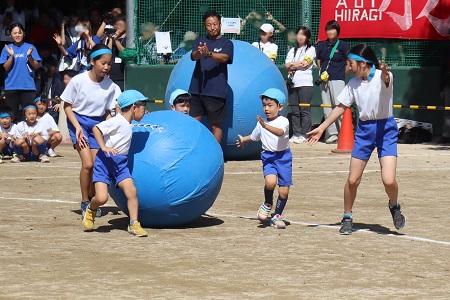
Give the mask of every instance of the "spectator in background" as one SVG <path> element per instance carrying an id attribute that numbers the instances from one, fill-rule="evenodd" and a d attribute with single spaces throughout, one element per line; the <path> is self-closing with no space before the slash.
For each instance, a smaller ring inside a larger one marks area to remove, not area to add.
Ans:
<path id="1" fill-rule="evenodd" d="M 45 11 L 41 11 L 38 23 L 34 25 L 31 29 L 29 38 L 31 43 L 39 49 L 44 45 L 54 45 L 52 42 L 52 36 L 57 33 L 57 30 L 51 26 L 51 15 Z"/>
<path id="2" fill-rule="evenodd" d="M 245 18 L 241 23 L 241 34 L 244 34 L 245 37 L 244 40 L 251 41 L 255 40 L 258 35 L 260 29 L 262 25 L 266 22 L 271 22 L 278 28 L 274 30 L 275 34 L 281 33 L 286 30 L 285 26 L 275 19 L 270 12 L 265 12 L 265 17 L 261 14 L 255 11 L 251 11 Z M 249 24 L 252 26 L 245 30 L 245 26 Z"/>
<path id="3" fill-rule="evenodd" d="M 12 108 L 15 122 L 21 120 L 21 115 L 19 112 L 19 106 L 25 107 L 30 104 L 34 103 L 36 93 L 36 89 L 33 77 L 35 69 L 38 69 L 39 63 L 41 59 L 37 51 L 33 45 L 24 42 L 25 30 L 23 26 L 19 23 L 13 23 L 10 28 L 11 36 L 13 43 L 5 46 L 1 52 L 0 63 L 6 71 L 5 86 L 6 105 Z"/>
<path id="4" fill-rule="evenodd" d="M 440 97 L 444 100 L 445 106 L 450 106 L 450 43 L 448 43 L 444 51 L 441 64 L 440 79 Z M 444 118 L 443 131 L 442 136 L 439 142 L 447 144 L 450 143 L 450 111 L 446 110 L 444 113 Z M 450 39 L 450 27 L 448 33 Z"/>
<path id="5" fill-rule="evenodd" d="M 185 54 L 191 50 L 192 50 L 192 46 L 194 41 L 197 37 L 196 33 L 192 31 L 188 31 L 184 34 L 183 41 L 183 45 L 176 49 L 173 53 L 172 58 L 169 62 L 170 63 L 177 63 Z"/>
<path id="6" fill-rule="evenodd" d="M 221 17 L 217 12 L 211 11 L 207 11 L 203 17 L 204 26 L 207 32 L 207 36 L 198 38 L 194 41 L 191 55 L 191 59 L 196 62 L 194 71 L 192 75 L 189 92 L 192 96 L 190 111 L 190 115 L 200 121 L 205 114 L 207 116 L 213 134 L 216 140 L 220 143 L 222 138 L 222 127 L 221 122 L 226 118 L 226 97 L 228 89 L 228 64 L 231 64 L 233 60 L 234 47 L 232 42 L 228 38 L 221 36 Z"/>
<path id="7" fill-rule="evenodd" d="M 252 43 L 252 45 L 260 50 L 265 54 L 274 62 L 275 62 L 277 57 L 278 51 L 278 46 L 279 45 L 275 44 L 274 37 L 274 28 L 271 24 L 265 23 L 260 28 L 260 37 L 258 42 L 256 42 Z"/>
<path id="8" fill-rule="evenodd" d="M 7 13 L 11 13 L 13 19 L 13 23 L 18 23 L 22 25 L 24 29 L 25 27 L 25 13 L 15 0 L 5 0 L 5 1 L 1 8 L 0 9 L 0 22 L 2 22 L 4 17 Z"/>
<path id="9" fill-rule="evenodd" d="M 287 53 L 293 48 L 295 48 L 297 44 L 297 35 L 296 30 L 292 29 L 290 29 L 286 31 L 286 45 L 285 49 L 282 49 Z"/>
<path id="10" fill-rule="evenodd" d="M 158 60 L 157 49 L 155 40 L 154 36 L 156 31 L 160 28 L 151 22 L 147 22 L 149 23 L 144 23 L 140 25 L 140 35 L 139 42 L 142 46 L 144 52 L 140 53 L 141 59 L 140 64 L 153 64 L 159 62 Z"/>
<path id="11" fill-rule="evenodd" d="M 62 38 L 59 34 L 55 34 L 53 38 L 56 42 L 60 50 L 62 55 L 66 56 L 70 59 L 77 58 L 77 68 L 81 73 L 88 64 L 87 58 L 91 50 L 95 45 L 100 43 L 100 39 L 95 35 L 92 34 L 92 28 L 90 22 L 86 19 L 80 19 L 77 24 L 76 28 L 75 28 L 81 38 L 73 45 L 66 49 L 62 43 Z"/>
<path id="12" fill-rule="evenodd" d="M 124 90 L 124 76 L 125 62 L 119 57 L 119 53 L 125 49 L 126 45 L 126 28 L 127 30 L 126 21 L 126 16 L 122 14 L 123 15 L 118 15 L 113 19 L 114 33 L 106 32 L 107 38 L 106 43 L 108 47 L 112 50 L 113 56 L 113 63 L 110 70 L 109 74 L 111 80 L 119 86 L 122 91 Z"/>
<path id="13" fill-rule="evenodd" d="M 61 37 L 61 42 L 65 49 L 67 49 L 74 44 L 77 43 L 80 38 L 80 36 L 76 30 L 76 26 L 78 22 L 78 16 L 76 13 L 72 13 L 68 17 L 64 17 L 61 23 L 60 35 Z M 76 68 L 77 64 L 77 58 L 69 59 L 68 56 L 61 55 L 61 60 L 60 60 L 58 69 L 60 72 L 66 70 L 71 70 Z"/>
<path id="14" fill-rule="evenodd" d="M 89 21 L 92 27 L 91 29 L 91 33 L 92 35 L 96 35 L 99 28 L 100 28 L 101 22 L 101 16 L 98 10 L 94 8 L 94 9 L 91 10 L 89 14 Z"/>
<path id="15" fill-rule="evenodd" d="M 337 98 L 345 86 L 345 77 L 349 69 L 347 65 L 347 54 L 350 49 L 349 45 L 344 41 L 338 39 L 340 32 L 340 27 L 337 21 L 331 20 L 326 24 L 325 28 L 328 39 L 319 43 L 317 53 L 317 62 L 321 75 L 327 72 L 328 78 L 319 84 L 320 86 L 323 104 L 331 104 L 332 106 L 336 106 L 340 103 Z M 326 143 L 332 144 L 337 142 L 341 123 L 340 119 L 327 128 L 328 139 L 326 139 Z M 328 118 L 333 108 L 324 108 L 325 118 Z M 333 49 L 335 50 L 333 54 Z"/>
<path id="16" fill-rule="evenodd" d="M 59 99 L 64 90 L 64 85 L 58 75 L 57 70 L 57 61 L 54 57 L 50 57 L 43 60 L 42 64 L 46 72 L 41 76 L 40 81 L 36 80 L 37 95 L 44 99 L 49 99 L 48 106 L 48 112 L 53 118 L 58 125 L 59 114 L 60 108 L 60 101 L 54 99 Z"/>

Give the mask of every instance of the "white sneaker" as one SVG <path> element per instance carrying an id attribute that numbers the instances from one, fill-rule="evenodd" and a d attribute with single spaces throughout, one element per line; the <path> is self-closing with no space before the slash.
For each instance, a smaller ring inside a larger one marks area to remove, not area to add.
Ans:
<path id="1" fill-rule="evenodd" d="M 12 163 L 19 163 L 21 160 L 21 158 L 17 156 L 15 156 L 9 161 Z"/>
<path id="2" fill-rule="evenodd" d="M 289 140 L 290 143 L 296 143 L 296 139 L 297 140 L 300 138 L 296 136 L 292 136 Z"/>
<path id="3" fill-rule="evenodd" d="M 297 144 L 302 144 L 306 142 L 306 138 L 304 136 L 300 136 L 296 138 L 293 142 Z"/>
<path id="4" fill-rule="evenodd" d="M 324 142 L 327 144 L 333 144 L 337 142 L 338 140 L 338 136 L 336 135 L 332 135 Z"/>
<path id="5" fill-rule="evenodd" d="M 0 164 L 4 163 L 3 162 L 3 156 L 0 155 Z"/>
<path id="6" fill-rule="evenodd" d="M 44 155 L 40 155 L 39 158 L 40 162 L 42 163 L 46 163 L 50 162 L 50 158 L 49 160 L 48 156 Z"/>
<path id="7" fill-rule="evenodd" d="M 54 149 L 49 148 L 47 152 L 48 154 L 48 156 L 52 157 L 56 157 L 58 156 L 55 151 Z"/>

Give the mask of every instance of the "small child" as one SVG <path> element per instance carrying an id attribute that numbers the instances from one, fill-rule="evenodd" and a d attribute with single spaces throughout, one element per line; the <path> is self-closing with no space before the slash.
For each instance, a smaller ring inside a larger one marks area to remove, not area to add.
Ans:
<path id="1" fill-rule="evenodd" d="M 278 47 L 275 43 L 274 40 L 274 28 L 271 24 L 267 23 L 261 25 L 259 32 L 260 32 L 260 40 L 257 42 L 252 43 L 252 45 L 256 47 L 262 51 L 265 54 L 274 62 L 275 62 L 277 57 Z"/>
<path id="2" fill-rule="evenodd" d="M 37 118 L 40 125 L 43 129 L 47 131 L 49 137 L 47 141 L 47 149 L 46 153 L 51 157 L 57 157 L 55 149 L 62 141 L 62 136 L 58 127 L 54 119 L 47 111 L 47 101 L 39 97 L 34 100 L 34 102 L 37 107 Z"/>
<path id="3" fill-rule="evenodd" d="M 338 97 L 340 104 L 335 107 L 327 119 L 316 129 L 308 133 L 310 137 L 308 143 L 313 146 L 320 138 L 324 131 L 332 124 L 356 101 L 359 112 L 359 119 L 350 165 L 350 170 L 344 190 L 344 213 L 339 234 L 348 235 L 353 232 L 352 209 L 365 167 L 374 149 L 377 148 L 382 180 L 389 199 L 388 203 L 395 228 L 400 229 L 406 225 L 406 220 L 401 211 L 398 201 L 398 187 L 396 179 L 397 151 L 398 129 L 396 122 L 393 116 L 393 76 L 386 65 L 379 63 L 373 50 L 365 44 L 360 44 L 353 47 L 348 55 L 349 66 L 355 77 L 350 80 Z"/>
<path id="4" fill-rule="evenodd" d="M 63 76 L 63 80 L 64 86 L 67 86 L 73 77 L 75 77 L 78 73 L 77 71 L 71 70 L 66 70 L 62 72 L 61 72 Z"/>
<path id="5" fill-rule="evenodd" d="M 121 112 L 114 117 L 100 123 L 93 127 L 94 136 L 99 145 L 101 150 L 97 152 L 94 164 L 93 180 L 96 193 L 87 208 L 86 213 L 83 219 L 83 225 L 86 231 L 90 231 L 94 229 L 94 222 L 98 207 L 105 204 L 108 199 L 108 187 L 112 182 L 118 187 L 124 191 L 128 201 L 128 207 L 130 219 L 130 223 L 127 230 L 130 234 L 141 237 L 148 236 L 148 233 L 143 229 L 138 221 L 138 201 L 136 193 L 136 189 L 127 165 L 127 156 L 130 146 L 132 135 L 132 128 L 130 123 L 134 120 L 140 121 L 144 115 L 146 102 L 149 99 L 136 90 L 126 90 L 118 97 L 118 102 Z"/>
<path id="6" fill-rule="evenodd" d="M 41 127 L 39 122 L 37 120 L 37 107 L 34 105 L 27 105 L 23 110 L 26 119 L 18 124 L 16 130 L 16 136 L 17 138 L 14 144 L 14 149 L 18 156 L 18 159 L 11 162 L 18 162 L 26 160 L 33 161 L 39 161 L 43 163 L 49 162 L 49 158 L 45 154 L 48 137 L 47 130 Z"/>
<path id="7" fill-rule="evenodd" d="M 18 160 L 17 156 L 14 151 L 14 142 L 16 138 L 16 130 L 17 124 L 12 123 L 13 119 L 12 113 L 9 108 L 3 108 L 0 112 L 0 164 L 3 163 L 3 156 L 10 156 L 12 157 L 11 161 L 14 161 Z"/>
<path id="8" fill-rule="evenodd" d="M 170 104 L 171 109 L 185 114 L 189 114 L 190 109 L 191 97 L 191 93 L 190 95 L 187 91 L 180 89 L 178 89 L 171 93 L 171 94 L 169 102 Z"/>
<path id="9" fill-rule="evenodd" d="M 261 140 L 263 151 L 261 155 L 265 180 L 265 185 L 264 189 L 265 201 L 260 207 L 257 213 L 257 217 L 261 222 L 265 222 L 269 215 L 273 205 L 273 198 L 274 190 L 278 180 L 279 190 L 279 195 L 274 215 L 271 220 L 270 224 L 278 229 L 284 229 L 286 226 L 281 216 L 288 199 L 289 189 L 292 184 L 292 154 L 289 147 L 289 122 L 287 118 L 279 115 L 282 110 L 286 100 L 285 94 L 280 89 L 270 88 L 261 95 L 263 108 L 267 118 L 266 122 L 261 116 L 257 116 L 258 122 L 251 135 L 244 137 L 240 135 L 236 143 L 238 147 L 244 147 L 245 143 L 252 141 L 257 141 Z"/>

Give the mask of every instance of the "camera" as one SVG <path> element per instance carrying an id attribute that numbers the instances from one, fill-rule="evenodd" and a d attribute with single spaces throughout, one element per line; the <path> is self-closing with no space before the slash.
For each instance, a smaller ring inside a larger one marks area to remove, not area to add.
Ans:
<path id="1" fill-rule="evenodd" d="M 104 33 L 108 35 L 108 34 L 111 35 L 115 33 L 116 32 L 115 28 L 111 27 L 108 27 L 104 29 Z"/>
<path id="2" fill-rule="evenodd" d="M 325 71 L 321 73 L 319 77 L 314 83 L 318 86 L 322 84 L 323 83 L 327 83 L 329 79 L 329 75 L 327 71 Z"/>

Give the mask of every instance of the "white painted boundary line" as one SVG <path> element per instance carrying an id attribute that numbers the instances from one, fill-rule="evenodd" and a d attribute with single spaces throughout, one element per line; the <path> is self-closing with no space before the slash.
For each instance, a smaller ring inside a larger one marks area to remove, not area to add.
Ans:
<path id="1" fill-rule="evenodd" d="M 79 178 L 79 175 L 75 175 L 71 176 L 18 176 L 4 177 L 0 177 L 0 180 L 14 180 L 23 179 L 27 180 L 27 179 L 31 181 L 31 180 L 40 179 L 52 179 L 71 178 Z"/>
<path id="2" fill-rule="evenodd" d="M 389 234 L 384 233 L 366 229 L 359 229 L 355 232 L 359 232 L 373 234 L 378 234 L 411 240 L 426 242 L 445 245 L 450 247 L 450 242 L 431 239 L 414 236 Z M 301 222 L 286 220 L 292 224 L 307 226 L 321 227 L 326 228 L 331 228 L 336 230 L 340 228 L 337 226 L 322 224 Z M 207 212 L 207 214 L 216 217 L 241 218 L 239 219 L 255 220 L 257 217 L 253 217 L 235 215 L 225 214 L 211 213 Z"/>
<path id="3" fill-rule="evenodd" d="M 445 245 L 450 247 L 450 242 L 431 239 L 413 236 L 403 235 L 386 234 L 382 232 L 377 232 L 364 229 L 356 231 L 359 232 L 377 234 L 381 234 L 383 235 L 406 239 Z M 74 201 L 59 199 L 32 198 L 16 198 L 6 197 L 0 196 L 0 199 L 10 200 L 25 201 L 50 202 L 55 203 L 78 204 L 79 202 L 74 200 Z M 288 221 L 292 224 L 296 224 L 299 225 L 320 227 L 327 228 L 337 229 L 340 227 L 330 225 L 322 224 L 311 223 L 292 221 Z M 216 217 L 241 218 L 241 219 L 254 220 L 255 218 L 244 216 L 206 212 L 206 214 Z M 110 205 L 104 205 L 107 207 Z"/>

